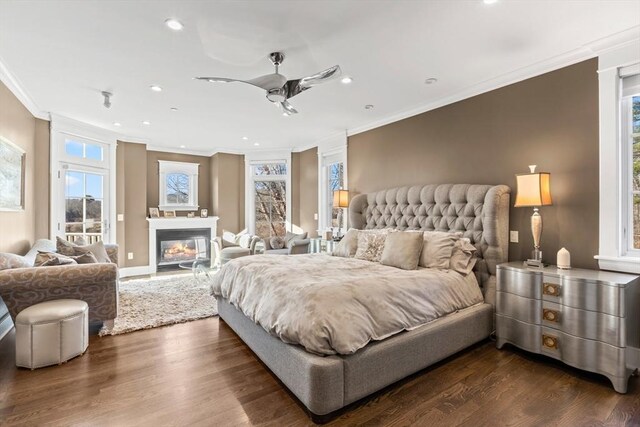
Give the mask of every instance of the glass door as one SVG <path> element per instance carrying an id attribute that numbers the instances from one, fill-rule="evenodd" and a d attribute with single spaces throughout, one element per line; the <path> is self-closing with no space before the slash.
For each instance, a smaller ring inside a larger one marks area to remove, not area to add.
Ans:
<path id="1" fill-rule="evenodd" d="M 282 180 L 254 181 L 255 203 L 255 234 L 262 238 L 268 238 L 274 236 L 279 236 L 283 237 L 286 233 L 286 181 Z"/>
<path id="2" fill-rule="evenodd" d="M 59 222 L 58 229 L 64 232 L 65 240 L 73 242 L 81 236 L 88 244 L 107 239 L 105 238 L 108 228 L 107 216 L 108 208 L 105 197 L 108 193 L 107 188 L 108 179 L 105 171 L 95 170 L 64 164 L 62 168 L 62 181 L 64 188 L 64 219 Z"/>

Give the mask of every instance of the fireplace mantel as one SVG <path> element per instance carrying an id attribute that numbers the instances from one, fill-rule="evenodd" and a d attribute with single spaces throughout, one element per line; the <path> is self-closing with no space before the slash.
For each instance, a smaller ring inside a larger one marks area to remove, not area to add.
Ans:
<path id="1" fill-rule="evenodd" d="M 147 218 L 149 225 L 149 273 L 153 274 L 157 272 L 156 236 L 156 231 L 160 229 L 162 230 L 173 229 L 177 230 L 211 228 L 211 238 L 217 237 L 217 226 L 218 216 L 213 216 L 206 218 L 189 218 L 185 217 L 167 218 Z"/>

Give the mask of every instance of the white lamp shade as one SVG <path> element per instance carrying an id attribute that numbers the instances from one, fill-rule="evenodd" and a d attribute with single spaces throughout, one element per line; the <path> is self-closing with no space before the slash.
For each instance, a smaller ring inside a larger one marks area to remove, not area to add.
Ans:
<path id="1" fill-rule="evenodd" d="M 348 208 L 349 206 L 349 194 L 348 190 L 337 190 L 333 192 L 333 207 L 336 208 Z"/>
<path id="2" fill-rule="evenodd" d="M 514 207 L 531 207 L 551 205 L 552 201 L 550 191 L 550 174 L 546 172 L 540 172 L 538 173 L 522 174 L 516 175 L 517 183 L 517 193 Z"/>

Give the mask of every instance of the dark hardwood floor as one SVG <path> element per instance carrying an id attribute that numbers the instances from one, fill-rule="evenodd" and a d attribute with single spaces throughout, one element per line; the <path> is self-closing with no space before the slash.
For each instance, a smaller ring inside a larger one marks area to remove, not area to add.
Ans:
<path id="1" fill-rule="evenodd" d="M 32 371 L 14 368 L 14 332 L 0 342 L 0 425 L 38 425 L 143 426 L 312 425 L 311 421 L 300 405 L 256 358 L 224 322 L 215 318 L 112 337 L 92 336 L 87 354 L 63 365 Z M 616 394 L 605 378 L 570 368 L 549 359 L 533 356 L 512 348 L 499 351 L 488 340 L 384 390 L 369 400 L 351 408 L 328 425 L 535 426 L 640 425 L 640 381 L 635 376 L 631 381 L 628 395 Z"/>

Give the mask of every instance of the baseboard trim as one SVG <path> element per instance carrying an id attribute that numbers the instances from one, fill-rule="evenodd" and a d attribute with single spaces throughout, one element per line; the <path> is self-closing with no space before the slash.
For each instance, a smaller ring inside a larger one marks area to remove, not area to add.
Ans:
<path id="1" fill-rule="evenodd" d="M 150 266 L 138 266 L 136 267 L 127 267 L 119 269 L 119 277 L 122 278 L 128 277 L 135 276 L 147 275 L 152 273 Z"/>

